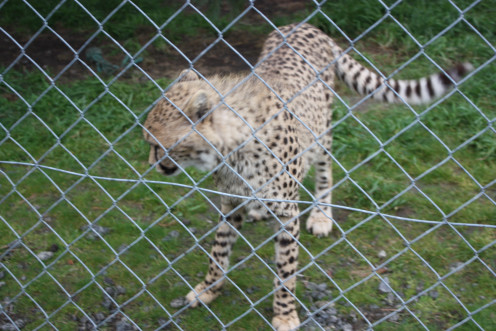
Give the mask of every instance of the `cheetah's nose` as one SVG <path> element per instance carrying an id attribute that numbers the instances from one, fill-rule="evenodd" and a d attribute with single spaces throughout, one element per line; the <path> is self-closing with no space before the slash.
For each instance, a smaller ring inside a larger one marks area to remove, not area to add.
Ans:
<path id="1" fill-rule="evenodd" d="M 159 162 L 157 166 L 158 166 L 157 170 L 162 173 L 166 175 L 171 175 L 175 173 L 178 169 L 178 167 L 174 165 L 170 167 L 164 165 L 160 163 Z"/>

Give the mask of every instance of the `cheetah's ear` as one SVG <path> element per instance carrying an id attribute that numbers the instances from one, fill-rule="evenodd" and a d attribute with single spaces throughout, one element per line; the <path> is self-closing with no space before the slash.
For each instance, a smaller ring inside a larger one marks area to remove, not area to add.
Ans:
<path id="1" fill-rule="evenodd" d="M 199 77 L 193 70 L 189 69 L 186 69 L 182 71 L 181 72 L 179 75 L 179 82 L 184 82 L 197 80 L 201 79 Z"/>
<path id="2" fill-rule="evenodd" d="M 210 105 L 207 94 L 204 90 L 200 90 L 194 94 L 190 101 L 186 105 L 185 109 L 188 115 L 193 122 L 197 122 L 199 120 L 207 113 L 210 108 Z"/>

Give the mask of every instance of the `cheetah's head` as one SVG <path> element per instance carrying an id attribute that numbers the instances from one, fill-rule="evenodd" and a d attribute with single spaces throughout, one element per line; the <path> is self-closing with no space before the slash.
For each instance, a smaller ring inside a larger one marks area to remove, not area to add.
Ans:
<path id="1" fill-rule="evenodd" d="M 165 175 L 177 175 L 180 171 L 180 167 L 194 166 L 201 170 L 211 170 L 219 163 L 220 159 L 215 147 L 218 138 L 211 124 L 213 115 L 208 112 L 217 102 L 217 96 L 211 92 L 211 88 L 194 73 L 186 70 L 180 74 L 181 79 L 165 93 L 164 98 L 159 101 L 149 114 L 144 124 L 143 134 L 145 139 L 150 145 L 149 163 L 156 166 L 157 171 Z"/>

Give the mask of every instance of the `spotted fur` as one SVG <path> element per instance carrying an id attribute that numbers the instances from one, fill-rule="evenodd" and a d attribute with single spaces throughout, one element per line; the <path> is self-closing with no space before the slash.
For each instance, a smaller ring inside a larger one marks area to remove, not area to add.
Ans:
<path id="1" fill-rule="evenodd" d="M 330 126 L 334 82 L 336 75 L 356 92 L 387 102 L 405 101 L 412 104 L 428 102 L 442 95 L 472 67 L 465 63 L 447 71 L 417 80 L 390 80 L 386 83 L 382 77 L 364 67 L 342 51 L 330 37 L 309 24 L 292 24 L 272 32 L 266 41 L 254 73 L 248 76 L 215 76 L 202 79 L 191 71 L 184 71 L 178 82 L 171 87 L 149 115 L 144 125 L 144 136 L 151 146 L 149 162 L 165 175 L 175 175 L 188 165 L 213 172 L 219 190 L 229 194 L 222 197 L 220 224 L 213 244 L 207 277 L 186 296 L 192 307 L 202 303 L 207 304 L 217 297 L 224 280 L 223 275 L 229 268 L 229 256 L 245 215 L 255 219 L 275 218 L 278 232 L 275 238 L 277 275 L 275 282 L 273 327 L 279 330 L 298 328 L 299 322 L 294 299 L 298 253 L 299 225 L 298 192 L 302 179 L 312 164 L 316 170 L 316 191 L 314 195 L 315 204 L 306 223 L 307 230 L 318 236 L 327 236 L 332 229 L 331 194 L 332 180 L 330 155 L 332 140 Z"/>

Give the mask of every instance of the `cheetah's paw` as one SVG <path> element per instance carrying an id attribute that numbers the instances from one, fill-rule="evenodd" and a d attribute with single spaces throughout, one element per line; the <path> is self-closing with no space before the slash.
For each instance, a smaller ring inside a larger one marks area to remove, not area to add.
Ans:
<path id="1" fill-rule="evenodd" d="M 333 222 L 331 218 L 325 215 L 322 211 L 318 210 L 313 210 L 306 223 L 306 227 L 309 232 L 316 236 L 320 237 L 329 235 L 332 229 Z"/>
<path id="2" fill-rule="evenodd" d="M 251 209 L 248 213 L 247 217 L 247 221 L 250 222 L 254 222 L 262 220 L 267 215 L 260 211 L 254 210 L 256 209 Z"/>
<path id="3" fill-rule="evenodd" d="M 191 303 L 191 307 L 197 307 L 200 303 L 207 304 L 211 303 L 219 294 L 219 291 L 215 291 L 211 289 L 204 291 L 208 286 L 203 282 L 195 286 L 194 291 L 190 291 L 186 296 L 186 300 L 190 303 Z"/>
<path id="4" fill-rule="evenodd" d="M 286 316 L 284 315 L 277 315 L 273 317 L 272 322 L 273 327 L 278 331 L 287 331 L 296 329 L 300 325 L 300 321 L 295 310 L 292 313 Z"/>

